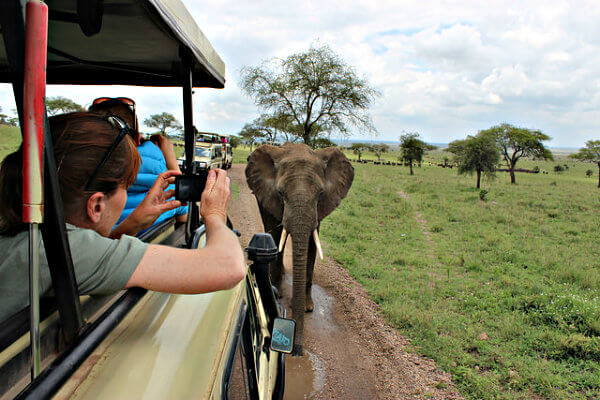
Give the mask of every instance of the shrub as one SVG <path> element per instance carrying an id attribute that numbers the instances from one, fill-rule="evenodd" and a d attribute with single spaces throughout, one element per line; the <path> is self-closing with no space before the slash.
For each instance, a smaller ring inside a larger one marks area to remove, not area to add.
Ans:
<path id="1" fill-rule="evenodd" d="M 556 355 L 562 358 L 574 357 L 581 359 L 592 359 L 596 360 L 600 358 L 600 339 L 596 337 L 588 337 L 579 333 L 575 333 L 562 338 L 559 342 Z"/>
<path id="2" fill-rule="evenodd" d="M 565 294 L 543 293 L 534 296 L 525 302 L 523 309 L 534 325 L 543 326 L 553 326 L 566 333 L 572 334 L 576 333 L 591 337 L 600 337 L 600 298 L 586 297 L 569 293 Z"/>
<path id="3" fill-rule="evenodd" d="M 586 172 L 586 176 L 589 177 L 591 177 L 593 175 L 593 171 L 590 169 L 589 168 Z"/>
<path id="4" fill-rule="evenodd" d="M 565 170 L 563 166 L 559 164 L 554 166 L 554 172 L 559 173 L 564 171 Z"/>
<path id="5" fill-rule="evenodd" d="M 479 193 L 479 199 L 482 201 L 486 201 L 487 199 L 487 197 L 486 197 L 489 192 L 487 190 L 483 189 L 481 189 Z"/>

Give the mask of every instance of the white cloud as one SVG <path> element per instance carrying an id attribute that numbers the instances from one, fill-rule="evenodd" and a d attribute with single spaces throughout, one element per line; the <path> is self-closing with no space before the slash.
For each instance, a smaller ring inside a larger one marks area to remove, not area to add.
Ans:
<path id="1" fill-rule="evenodd" d="M 200 2 L 188 0 L 185 4 L 227 65 L 227 87 L 223 90 L 197 89 L 194 98 L 195 122 L 200 130 L 234 133 L 259 114 L 251 99 L 243 95 L 237 86 L 239 71 L 244 65 L 258 65 L 262 60 L 304 50 L 317 39 L 327 43 L 384 94 L 371 110 L 381 138 L 396 139 L 403 129 L 421 131 L 428 141 L 447 142 L 503 121 L 542 129 L 553 138 L 552 145 L 580 146 L 600 133 L 600 71 L 597 67 L 600 62 L 600 10 L 597 1 L 493 0 L 482 2 L 465 1 L 367 0 L 341 0 L 292 2 L 276 0 Z M 84 104 L 99 95 L 127 95 L 136 99 L 142 120 L 155 112 L 169 111 L 182 120 L 181 91 L 176 89 L 62 86 L 48 89 L 48 95 L 64 95 Z M 10 87 L 4 84 L 0 89 L 0 105 L 6 111 L 12 109 Z"/>

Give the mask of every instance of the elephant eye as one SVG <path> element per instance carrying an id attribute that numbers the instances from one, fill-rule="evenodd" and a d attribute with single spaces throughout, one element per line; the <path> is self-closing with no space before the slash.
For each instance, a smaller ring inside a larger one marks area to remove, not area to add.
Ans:
<path id="1" fill-rule="evenodd" d="M 278 189 L 278 191 L 277 191 L 279 196 L 282 198 L 284 197 L 284 191 L 282 189 Z"/>

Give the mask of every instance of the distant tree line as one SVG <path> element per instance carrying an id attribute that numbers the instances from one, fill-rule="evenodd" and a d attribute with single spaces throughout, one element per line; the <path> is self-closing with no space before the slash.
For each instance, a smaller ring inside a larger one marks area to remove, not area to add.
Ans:
<path id="1" fill-rule="evenodd" d="M 553 160 L 553 156 L 549 149 L 544 146 L 543 142 L 551 138 L 538 130 L 518 127 L 505 123 L 478 132 L 476 136 L 468 136 L 463 140 L 456 140 L 449 144 L 448 151 L 454 154 L 454 161 L 457 165 L 459 174 L 476 174 L 476 187 L 480 188 L 481 175 L 486 175 L 490 177 L 495 177 L 496 166 L 500 160 L 504 162 L 510 175 L 511 183 L 516 184 L 515 174 L 517 162 L 522 158 L 529 157 L 540 159 Z"/>

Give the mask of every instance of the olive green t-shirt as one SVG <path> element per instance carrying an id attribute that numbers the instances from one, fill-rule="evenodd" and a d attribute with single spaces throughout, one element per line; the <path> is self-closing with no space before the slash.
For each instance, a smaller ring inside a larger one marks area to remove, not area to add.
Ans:
<path id="1" fill-rule="evenodd" d="M 119 239 L 110 239 L 102 236 L 93 230 L 80 228 L 67 224 L 67 231 L 79 294 L 101 295 L 114 293 L 122 289 L 143 257 L 148 245 L 134 237 L 124 235 Z M 0 322 L 29 305 L 29 239 L 28 230 L 13 236 L 0 236 Z M 43 242 L 40 237 L 40 297 L 52 295 L 52 286 L 50 274 L 44 250 Z"/>

